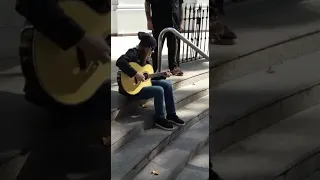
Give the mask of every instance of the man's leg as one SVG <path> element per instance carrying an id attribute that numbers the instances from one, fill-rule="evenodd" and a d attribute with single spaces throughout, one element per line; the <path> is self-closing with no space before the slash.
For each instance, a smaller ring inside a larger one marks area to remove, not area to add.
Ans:
<path id="1" fill-rule="evenodd" d="M 173 128 L 172 124 L 167 121 L 165 117 L 163 103 L 164 97 L 164 93 L 165 93 L 164 89 L 160 86 L 159 86 L 154 85 L 149 87 L 145 87 L 137 94 L 137 98 L 142 99 L 147 99 L 154 98 L 155 117 L 155 125 L 163 129 L 168 130 L 173 130 Z"/>
<path id="2" fill-rule="evenodd" d="M 172 73 L 175 75 L 182 76 L 183 74 L 181 70 L 179 70 L 179 62 L 178 64 L 179 59 L 177 59 L 178 55 L 177 57 L 178 49 L 177 51 L 178 46 L 178 42 L 177 39 L 174 34 L 170 33 L 167 35 L 167 39 L 168 55 L 168 59 L 169 67 L 170 71 L 176 70 Z"/>
<path id="3" fill-rule="evenodd" d="M 167 120 L 177 125 L 181 125 L 180 126 L 185 124 L 176 114 L 175 104 L 173 94 L 173 90 L 171 81 L 165 80 L 153 80 L 152 82 L 153 86 L 158 86 L 163 88 L 165 100 L 167 115 Z"/>
<path id="4" fill-rule="evenodd" d="M 153 33 L 153 37 L 155 38 L 157 43 L 157 47 L 155 49 L 153 54 L 152 55 L 152 63 L 154 71 L 157 71 L 158 67 L 158 41 L 159 35 L 161 31 L 162 30 L 155 30 L 151 33 Z M 165 37 L 164 37 L 162 42 L 162 46 L 163 45 Z"/>

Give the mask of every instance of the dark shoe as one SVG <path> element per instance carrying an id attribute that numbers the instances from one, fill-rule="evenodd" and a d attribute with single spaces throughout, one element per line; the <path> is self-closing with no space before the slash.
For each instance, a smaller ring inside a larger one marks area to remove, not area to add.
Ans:
<path id="1" fill-rule="evenodd" d="M 176 125 L 180 126 L 184 126 L 185 124 L 186 123 L 182 120 L 176 115 L 168 115 L 167 118 L 168 121 Z"/>
<path id="2" fill-rule="evenodd" d="M 181 69 L 177 67 L 172 70 L 171 71 L 172 75 L 177 76 L 183 76 L 184 74 L 181 70 Z"/>
<path id="3" fill-rule="evenodd" d="M 214 18 L 212 18 L 210 22 L 210 44 L 223 45 L 234 45 L 235 43 L 234 39 L 238 38 L 237 37 L 235 33 L 233 32 L 216 17 Z"/>
<path id="4" fill-rule="evenodd" d="M 173 126 L 168 120 L 164 119 L 159 119 L 155 120 L 155 126 L 164 130 L 170 131 L 174 130 L 174 127 Z"/>
<path id="5" fill-rule="evenodd" d="M 237 39 L 237 35 L 226 26 L 224 26 L 224 31 L 222 35 L 221 34 L 221 39 L 228 39 L 232 40 Z"/>

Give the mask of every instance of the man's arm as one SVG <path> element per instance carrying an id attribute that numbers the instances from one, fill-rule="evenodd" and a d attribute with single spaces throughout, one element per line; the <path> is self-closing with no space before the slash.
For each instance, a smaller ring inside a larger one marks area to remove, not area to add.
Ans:
<path id="1" fill-rule="evenodd" d="M 66 15 L 63 11 L 58 5 L 56 0 L 18 0 L 16 6 L 16 11 L 21 15 L 25 17 L 28 21 L 34 25 L 37 30 L 45 35 L 63 49 L 66 50 L 75 45 L 84 37 L 85 33 L 83 29 L 74 21 Z"/>
<path id="2" fill-rule="evenodd" d="M 150 1 L 149 0 L 145 0 L 145 12 L 147 20 L 147 21 L 151 21 L 151 10 Z"/>
<path id="3" fill-rule="evenodd" d="M 137 71 L 130 66 L 129 63 L 130 62 L 135 62 L 133 61 L 137 59 L 137 57 L 134 53 L 129 50 L 126 54 L 123 55 L 117 60 L 116 65 L 122 72 L 126 74 L 130 77 L 132 77 L 136 75 L 137 73 Z"/>

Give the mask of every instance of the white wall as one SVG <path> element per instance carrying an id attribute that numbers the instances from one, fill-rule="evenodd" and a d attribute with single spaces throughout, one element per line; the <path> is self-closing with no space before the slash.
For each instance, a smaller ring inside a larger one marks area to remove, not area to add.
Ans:
<path id="1" fill-rule="evenodd" d="M 139 31 L 148 31 L 146 25 L 146 21 L 144 7 L 144 0 L 112 0 L 112 33 L 115 34 L 123 34 L 136 33 Z M 185 3 L 197 3 L 208 4 L 210 0 L 185 0 Z"/>

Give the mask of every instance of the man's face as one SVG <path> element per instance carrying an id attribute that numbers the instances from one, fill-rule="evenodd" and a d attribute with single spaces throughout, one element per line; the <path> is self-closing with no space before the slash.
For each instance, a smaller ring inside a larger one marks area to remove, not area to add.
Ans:
<path id="1" fill-rule="evenodd" d="M 153 48 L 148 48 L 146 49 L 147 53 L 146 52 L 147 57 L 149 57 L 153 54 L 154 50 Z"/>

